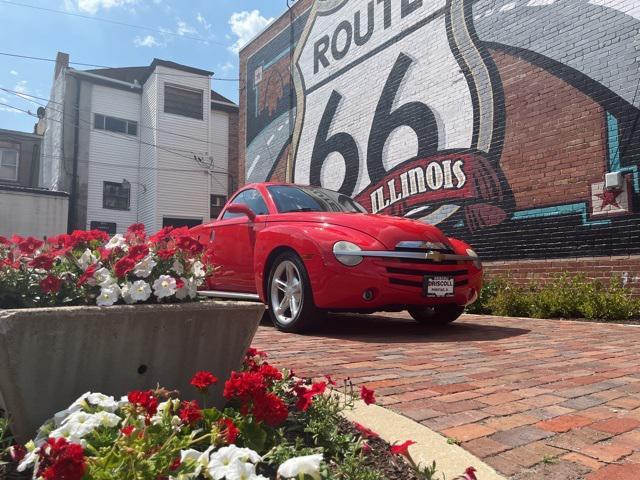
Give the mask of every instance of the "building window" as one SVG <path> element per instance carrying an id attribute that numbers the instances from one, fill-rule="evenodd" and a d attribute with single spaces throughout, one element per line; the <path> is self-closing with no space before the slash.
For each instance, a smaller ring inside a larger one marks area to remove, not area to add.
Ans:
<path id="1" fill-rule="evenodd" d="M 130 183 L 103 182 L 103 208 L 107 209 L 122 210 L 129 210 L 130 206 Z"/>
<path id="2" fill-rule="evenodd" d="M 217 219 L 225 204 L 227 199 L 227 197 L 223 195 L 211 195 L 210 210 L 210 218 Z"/>
<path id="3" fill-rule="evenodd" d="M 138 122 L 98 114 L 94 114 L 94 128 L 100 130 L 105 130 L 135 136 L 137 136 L 138 126 Z"/>
<path id="4" fill-rule="evenodd" d="M 169 85 L 165 84 L 164 91 L 164 112 L 184 116 L 201 120 L 203 119 L 203 90 L 193 90 Z"/>
<path id="5" fill-rule="evenodd" d="M 17 149 L 5 148 L 0 148 L 0 180 L 6 180 L 15 181 L 18 179 L 18 175 L 19 153 Z"/>
<path id="6" fill-rule="evenodd" d="M 117 228 L 117 224 L 113 222 L 91 221 L 90 224 L 90 230 L 99 230 L 104 232 L 110 235 L 115 235 Z"/>

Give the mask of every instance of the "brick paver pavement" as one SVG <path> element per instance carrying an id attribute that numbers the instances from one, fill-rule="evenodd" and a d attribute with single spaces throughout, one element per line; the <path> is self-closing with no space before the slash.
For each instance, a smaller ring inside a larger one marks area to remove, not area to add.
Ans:
<path id="1" fill-rule="evenodd" d="M 520 319 L 467 315 L 445 329 L 427 329 L 400 313 L 376 316 L 332 316 L 319 331 L 309 335 L 283 334 L 267 325 L 260 326 L 253 345 L 269 352 L 273 364 L 294 368 L 298 375 L 317 377 L 327 374 L 337 377 L 350 377 L 354 383 L 376 389 L 378 403 L 460 442 L 463 447 L 508 477 L 520 480 L 539 478 L 565 480 L 640 479 L 640 327 L 550 320 Z"/>

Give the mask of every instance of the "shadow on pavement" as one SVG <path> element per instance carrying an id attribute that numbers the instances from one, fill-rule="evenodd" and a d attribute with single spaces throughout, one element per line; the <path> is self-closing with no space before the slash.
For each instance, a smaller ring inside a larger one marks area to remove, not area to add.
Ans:
<path id="1" fill-rule="evenodd" d="M 415 343 L 448 342 L 492 341 L 519 336 L 529 333 L 528 329 L 487 324 L 471 323 L 463 319 L 445 326 L 432 326 L 419 324 L 411 319 L 398 318 L 382 315 L 331 314 L 312 331 L 303 335 L 309 337 L 317 337 L 343 339 L 373 343 L 402 343 L 411 342 Z M 263 319 L 262 326 L 268 326 L 273 328 L 271 322 Z"/>

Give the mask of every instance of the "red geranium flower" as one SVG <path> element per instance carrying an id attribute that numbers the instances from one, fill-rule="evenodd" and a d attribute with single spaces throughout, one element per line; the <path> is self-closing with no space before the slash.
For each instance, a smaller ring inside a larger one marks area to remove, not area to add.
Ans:
<path id="1" fill-rule="evenodd" d="M 142 408 L 148 416 L 155 415 L 157 411 L 158 401 L 151 389 L 146 391 L 135 391 L 129 392 L 128 397 L 129 402 L 134 405 Z"/>
<path id="2" fill-rule="evenodd" d="M 195 424 L 203 418 L 202 412 L 198 405 L 196 401 L 182 401 L 180 411 L 179 409 L 178 415 L 182 421 L 186 424 Z"/>
<path id="3" fill-rule="evenodd" d="M 394 445 L 390 446 L 390 450 L 392 454 L 406 456 L 404 457 L 410 458 L 409 451 L 408 453 L 408 448 L 412 445 L 416 443 L 417 442 L 410 440 L 408 440 L 403 443 L 398 445 Z"/>
<path id="4" fill-rule="evenodd" d="M 135 428 L 133 425 L 129 425 L 120 429 L 120 432 L 124 435 L 122 436 L 128 437 L 130 436 Z"/>
<path id="5" fill-rule="evenodd" d="M 0 245 L 10 245 L 11 242 L 5 237 L 4 236 L 0 236 Z"/>
<path id="6" fill-rule="evenodd" d="M 14 445 L 9 448 L 9 453 L 11 458 L 13 462 L 18 463 L 20 463 L 26 455 L 27 454 L 27 450 L 23 445 L 17 444 L 19 445 Z"/>
<path id="7" fill-rule="evenodd" d="M 229 444 L 235 444 L 240 432 L 231 419 L 226 418 L 222 418 L 218 421 L 218 425 L 221 429 L 221 433 L 224 435 L 225 441 Z"/>
<path id="8" fill-rule="evenodd" d="M 379 436 L 377 433 L 357 422 L 353 422 L 355 427 L 360 433 L 364 438 L 378 438 Z"/>
<path id="9" fill-rule="evenodd" d="M 127 256 L 126 256 L 116 261 L 114 268 L 115 273 L 118 278 L 124 278 L 127 274 L 133 270 L 137 262 Z"/>
<path id="10" fill-rule="evenodd" d="M 60 290 L 62 281 L 59 278 L 52 275 L 49 275 L 42 280 L 41 280 L 39 284 L 41 289 L 43 293 L 47 294 L 52 293 L 56 293 Z"/>
<path id="11" fill-rule="evenodd" d="M 169 468 L 171 472 L 172 471 L 176 471 L 181 465 L 181 462 L 180 457 L 176 457 L 171 464 Z"/>
<path id="12" fill-rule="evenodd" d="M 375 392 L 372 390 L 368 389 L 364 386 L 361 387 L 360 395 L 361 399 L 365 402 L 366 405 L 374 404 L 376 403 L 375 396 Z"/>
<path id="13" fill-rule="evenodd" d="M 171 238 L 170 234 L 173 229 L 173 227 L 169 226 L 163 228 L 155 234 L 151 236 L 149 240 L 153 243 L 159 243 L 161 242 L 170 240 Z"/>
<path id="14" fill-rule="evenodd" d="M 21 252 L 26 255 L 31 255 L 39 248 L 44 244 L 44 242 L 35 238 L 31 236 L 25 239 L 24 239 L 18 243 L 18 247 Z"/>
<path id="15" fill-rule="evenodd" d="M 311 406 L 313 401 L 313 397 L 320 394 L 324 393 L 326 386 L 326 382 L 320 382 L 312 384 L 311 388 L 307 388 L 300 384 L 299 384 L 293 388 L 298 398 L 296 405 L 296 408 L 301 411 L 305 411 Z"/>
<path id="16" fill-rule="evenodd" d="M 332 377 L 332 376 L 327 374 L 325 377 L 327 381 L 328 384 L 332 386 L 336 386 L 337 384 L 333 378 Z"/>
<path id="17" fill-rule="evenodd" d="M 270 426 L 275 427 L 283 423 L 288 417 L 289 412 L 286 405 L 282 399 L 273 393 L 268 392 L 257 395 L 253 400 L 253 415 L 256 421 L 265 423 Z"/>
<path id="18" fill-rule="evenodd" d="M 463 476 L 459 477 L 456 477 L 462 480 L 477 480 L 475 473 L 477 470 L 473 467 L 467 467 Z"/>
<path id="19" fill-rule="evenodd" d="M 156 253 L 159 258 L 163 260 L 168 260 L 174 256 L 176 252 L 176 248 L 169 248 L 165 249 L 157 250 Z"/>
<path id="20" fill-rule="evenodd" d="M 70 443 L 64 438 L 49 438 L 39 451 L 39 462 L 36 476 L 42 477 L 46 480 L 81 480 L 84 476 L 86 469 L 86 463 L 82 447 L 78 444 Z"/>
<path id="21" fill-rule="evenodd" d="M 144 244 L 137 245 L 131 246 L 128 253 L 128 257 L 137 263 L 147 256 L 149 253 L 149 247 Z"/>
<path id="22" fill-rule="evenodd" d="M 77 282 L 77 287 L 84 285 L 89 279 L 93 278 L 93 276 L 98 269 L 98 265 L 96 264 L 91 264 L 80 277 Z"/>
<path id="23" fill-rule="evenodd" d="M 259 366 L 257 371 L 266 379 L 272 381 L 277 381 L 283 379 L 282 373 L 278 369 L 267 363 L 264 363 Z"/>
<path id="24" fill-rule="evenodd" d="M 176 243 L 177 247 L 182 250 L 193 254 L 197 254 L 201 252 L 204 247 L 199 241 L 192 237 L 188 235 L 183 235 L 177 238 Z"/>
<path id="25" fill-rule="evenodd" d="M 49 270 L 53 267 L 54 261 L 54 257 L 48 254 L 43 254 L 34 258 L 29 264 L 29 266 L 40 269 Z"/>
<path id="26" fill-rule="evenodd" d="M 249 400 L 255 395 L 260 392 L 262 392 L 266 389 L 265 380 L 263 376 L 256 372 L 244 372 L 240 373 L 236 372 L 232 372 L 231 377 L 225 383 L 223 395 L 229 400 L 236 398 L 245 402 Z"/>
<path id="27" fill-rule="evenodd" d="M 190 384 L 195 387 L 203 393 L 206 393 L 209 386 L 214 384 L 218 382 L 218 378 L 214 376 L 211 372 L 205 371 L 199 371 L 191 378 Z"/>

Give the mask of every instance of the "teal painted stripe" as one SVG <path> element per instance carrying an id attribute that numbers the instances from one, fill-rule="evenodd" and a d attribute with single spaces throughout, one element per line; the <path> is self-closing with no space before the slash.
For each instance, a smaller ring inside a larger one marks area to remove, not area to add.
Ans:
<path id="1" fill-rule="evenodd" d="M 263 66 L 263 70 L 267 69 L 272 65 L 276 63 L 283 57 L 290 52 L 291 48 L 292 47 L 287 47 L 285 50 L 280 53 L 270 61 L 269 62 L 264 64 Z"/>
<path id="2" fill-rule="evenodd" d="M 618 121 L 615 116 L 608 112 L 606 113 L 607 118 L 608 143 L 609 157 L 609 172 L 620 171 L 619 140 L 619 126 Z"/>
<path id="3" fill-rule="evenodd" d="M 541 218 L 565 215 L 580 214 L 581 216 L 583 225 L 600 225 L 611 224 L 610 220 L 589 221 L 587 211 L 587 207 L 586 203 L 579 203 L 575 204 L 571 204 L 534 209 L 515 212 L 512 216 L 512 220 L 523 220 L 535 218 Z"/>
<path id="4" fill-rule="evenodd" d="M 636 193 L 640 192 L 640 175 L 637 166 L 632 166 L 628 167 L 620 168 L 620 172 L 624 173 L 628 172 L 632 174 L 633 178 L 633 186 L 634 190 Z"/>

